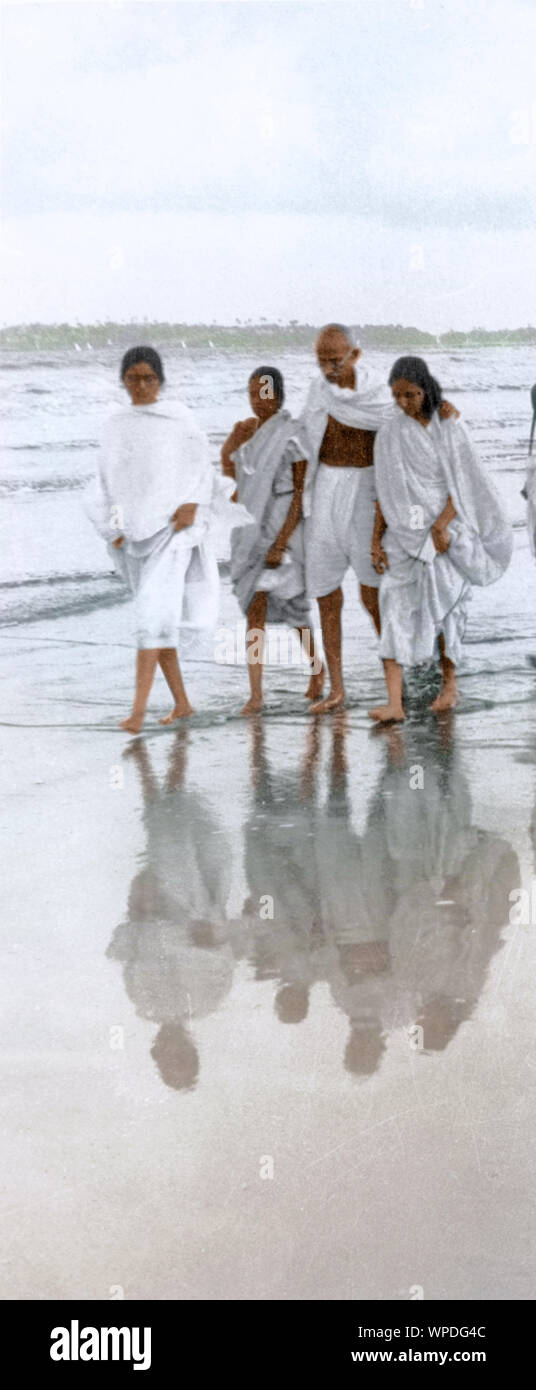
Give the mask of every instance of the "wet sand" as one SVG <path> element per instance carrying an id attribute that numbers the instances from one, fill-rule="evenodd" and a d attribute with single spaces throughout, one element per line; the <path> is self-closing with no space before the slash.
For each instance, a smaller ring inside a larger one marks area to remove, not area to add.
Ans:
<path id="1" fill-rule="evenodd" d="M 201 713 L 177 733 L 159 730 L 155 718 L 167 709 L 165 689 L 158 686 L 144 738 L 130 742 L 114 728 L 130 701 L 133 659 L 124 605 L 4 631 L 0 643 L 4 696 L 4 838 L 9 874 L 4 884 L 3 1128 L 8 1140 L 9 1204 L 4 1229 L 2 1294 L 6 1298 L 125 1299 L 531 1299 L 534 1295 L 534 921 L 517 922 L 510 894 L 534 880 L 534 675 L 525 658 L 536 646 L 533 615 L 536 580 L 521 541 L 514 571 L 473 605 L 461 707 L 452 720 L 435 721 L 425 710 L 432 688 L 412 677 L 409 721 L 402 731 L 372 731 L 365 711 L 383 691 L 372 635 L 348 585 L 345 614 L 350 700 L 346 715 L 313 721 L 303 702 L 304 670 L 272 667 L 267 674 L 267 717 L 245 721 L 237 714 L 246 695 L 246 670 L 196 661 L 186 667 L 188 689 Z M 223 622 L 236 620 L 226 587 Z"/>

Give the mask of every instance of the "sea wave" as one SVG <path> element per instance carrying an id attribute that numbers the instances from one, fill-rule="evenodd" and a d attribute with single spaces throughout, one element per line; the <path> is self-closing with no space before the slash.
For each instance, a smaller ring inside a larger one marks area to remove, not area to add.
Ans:
<path id="1" fill-rule="evenodd" d="M 41 493 L 71 491 L 81 491 L 86 487 L 89 481 L 89 476 L 81 477 L 55 477 L 32 479 L 5 478 L 0 480 L 0 496 L 8 497 L 28 493 Z"/>

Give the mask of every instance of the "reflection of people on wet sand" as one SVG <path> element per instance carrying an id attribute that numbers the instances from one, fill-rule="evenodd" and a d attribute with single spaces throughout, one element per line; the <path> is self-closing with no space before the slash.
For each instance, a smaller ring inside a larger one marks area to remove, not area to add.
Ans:
<path id="1" fill-rule="evenodd" d="M 308 1013 L 310 988 L 317 977 L 318 959 L 322 938 L 319 932 L 315 866 L 313 789 L 307 779 L 298 787 L 288 773 L 274 773 L 269 767 L 266 754 L 264 728 L 259 718 L 252 720 L 252 777 L 254 789 L 253 805 L 245 828 L 245 867 L 250 895 L 245 909 L 250 920 L 249 955 L 257 980 L 272 979 L 277 981 L 274 1009 L 282 1023 L 300 1023 Z M 262 903 L 268 897 L 274 902 L 263 917 Z"/>
<path id="2" fill-rule="evenodd" d="M 509 894 L 519 881 L 519 863 L 508 841 L 473 826 L 469 788 L 456 751 L 443 730 L 390 730 L 382 731 L 387 745 L 387 763 L 378 793 L 384 801 L 387 839 L 396 903 L 389 927 L 394 989 L 391 1004 L 391 1025 L 421 1029 L 413 1038 L 418 1051 L 444 1051 L 462 1023 L 471 1017 L 485 984 L 490 962 L 501 946 L 501 930 L 508 922 Z"/>
<path id="3" fill-rule="evenodd" d="M 255 802 L 246 830 L 246 869 L 249 885 L 250 955 L 257 979 L 276 982 L 275 1011 L 282 1023 L 300 1023 L 307 1015 L 312 987 L 326 981 L 335 1005 L 348 1017 L 350 1029 L 344 1052 L 345 1070 L 356 1076 L 368 1077 L 378 1069 L 391 1031 L 402 1028 L 408 1031 L 408 1044 L 424 1053 L 443 1050 L 475 1009 L 509 915 L 509 894 L 519 881 L 518 860 L 507 841 L 473 826 L 468 784 L 451 739 L 452 714 L 443 716 L 436 729 L 380 727 L 373 734 L 385 743 L 386 765 L 371 800 L 363 835 L 353 830 L 345 749 L 346 715 L 341 711 L 333 719 L 328 798 L 321 808 L 316 799 L 320 754 L 319 720 L 311 728 L 304 761 L 297 778 L 270 772 L 260 722 L 252 729 Z M 273 896 L 273 915 L 262 921 L 258 907 L 267 894 Z"/>
<path id="4" fill-rule="evenodd" d="M 378 1067 L 385 1047 L 385 1031 L 383 1021 L 383 998 L 391 967 L 389 925 L 394 899 L 385 829 L 384 799 L 375 794 L 364 834 L 359 837 L 352 828 L 345 743 L 345 714 L 339 713 L 334 717 L 333 740 L 328 800 L 317 820 L 316 852 L 322 920 L 327 942 L 327 977 L 334 1002 L 348 1017 L 351 1026 L 344 1057 L 345 1068 L 354 1075 L 369 1075 Z"/>
<path id="5" fill-rule="evenodd" d="M 184 785 L 188 733 L 182 729 L 175 737 L 165 784 L 160 788 L 154 776 L 146 745 L 139 741 L 129 746 L 129 755 L 135 759 L 140 776 L 144 800 L 144 822 L 148 839 L 143 864 L 130 889 L 127 918 L 116 930 L 106 954 L 122 962 L 126 989 L 139 1015 L 160 1025 L 151 1052 L 165 1084 L 179 1091 L 196 1086 L 200 1058 L 191 1031 L 192 1023 L 217 1009 L 231 988 L 234 964 L 226 906 L 230 883 L 230 853 L 228 844 L 204 799 Z"/>
<path id="6" fill-rule="evenodd" d="M 257 978 L 277 980 L 274 1008 L 281 1023 L 300 1023 L 307 1015 L 311 989 L 317 981 L 328 981 L 335 1001 L 351 1018 L 351 1032 L 344 1061 L 349 1070 L 361 1073 L 375 1069 L 383 1048 L 377 1003 L 378 980 L 389 967 L 388 926 L 392 895 L 385 859 L 380 812 L 362 840 L 351 828 L 344 743 L 345 714 L 338 712 L 331 727 L 332 747 L 329 796 L 325 808 L 319 809 L 316 798 L 320 744 L 320 721 L 315 720 L 309 732 L 303 764 L 297 779 L 291 781 L 289 774 L 274 774 L 268 766 L 262 723 L 254 725 L 252 766 L 256 800 L 245 833 L 245 863 L 250 891 L 249 908 L 255 924 L 249 952 Z M 269 893 L 273 898 L 273 916 L 260 921 L 258 904 Z"/>

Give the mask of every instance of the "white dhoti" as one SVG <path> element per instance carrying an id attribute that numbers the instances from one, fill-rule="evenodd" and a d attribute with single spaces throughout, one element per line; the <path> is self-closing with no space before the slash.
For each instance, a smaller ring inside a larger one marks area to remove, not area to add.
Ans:
<path id="1" fill-rule="evenodd" d="M 318 463 L 310 517 L 306 520 L 306 565 L 307 589 L 310 596 L 317 598 L 330 593 L 341 585 L 348 568 L 352 568 L 360 584 L 378 588 L 379 579 L 372 566 L 370 553 L 375 509 L 374 469 L 370 468 L 339 467 Z"/>
<path id="2" fill-rule="evenodd" d="M 308 595 L 314 598 L 321 597 L 340 587 L 347 569 L 352 568 L 360 584 L 377 588 L 380 581 L 372 566 L 370 552 L 375 510 L 374 467 L 353 467 L 324 464 L 319 458 L 329 418 L 350 429 L 375 433 L 392 415 L 394 407 L 387 383 L 360 362 L 355 368 L 355 389 L 341 388 L 320 376 L 312 383 L 301 419 L 307 442 L 309 459 L 303 501 L 303 513 L 306 518 L 306 574 Z"/>

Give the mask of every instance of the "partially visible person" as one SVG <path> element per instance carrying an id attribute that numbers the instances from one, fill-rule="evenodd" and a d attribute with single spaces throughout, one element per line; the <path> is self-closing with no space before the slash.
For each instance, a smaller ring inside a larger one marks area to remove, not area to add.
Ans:
<path id="1" fill-rule="evenodd" d="M 371 557 L 380 581 L 381 645 L 389 702 L 368 712 L 379 722 L 404 721 L 402 694 L 403 667 L 440 660 L 443 686 L 430 708 L 440 714 L 458 704 L 457 674 L 471 585 L 487 586 L 500 578 L 510 562 L 514 537 L 492 483 L 478 459 L 464 426 L 455 419 L 440 419 L 441 389 L 422 359 L 410 356 L 397 359 L 388 378 L 397 408 L 392 418 L 378 433 L 374 450 L 377 503 Z"/>
<path id="2" fill-rule="evenodd" d="M 222 468 L 225 476 L 237 482 L 235 498 L 246 507 L 255 524 L 234 530 L 231 551 L 231 576 L 234 593 L 247 620 L 247 648 L 250 696 L 242 712 L 247 715 L 260 711 L 263 701 L 262 684 L 266 623 L 284 624 L 297 629 L 312 671 L 305 698 L 317 699 L 321 693 L 325 672 L 315 652 L 308 601 L 305 589 L 305 562 L 302 500 L 307 463 L 296 423 L 284 407 L 284 385 L 281 373 L 275 367 L 261 366 L 250 375 L 248 386 L 253 416 L 237 424 L 222 447 Z"/>

